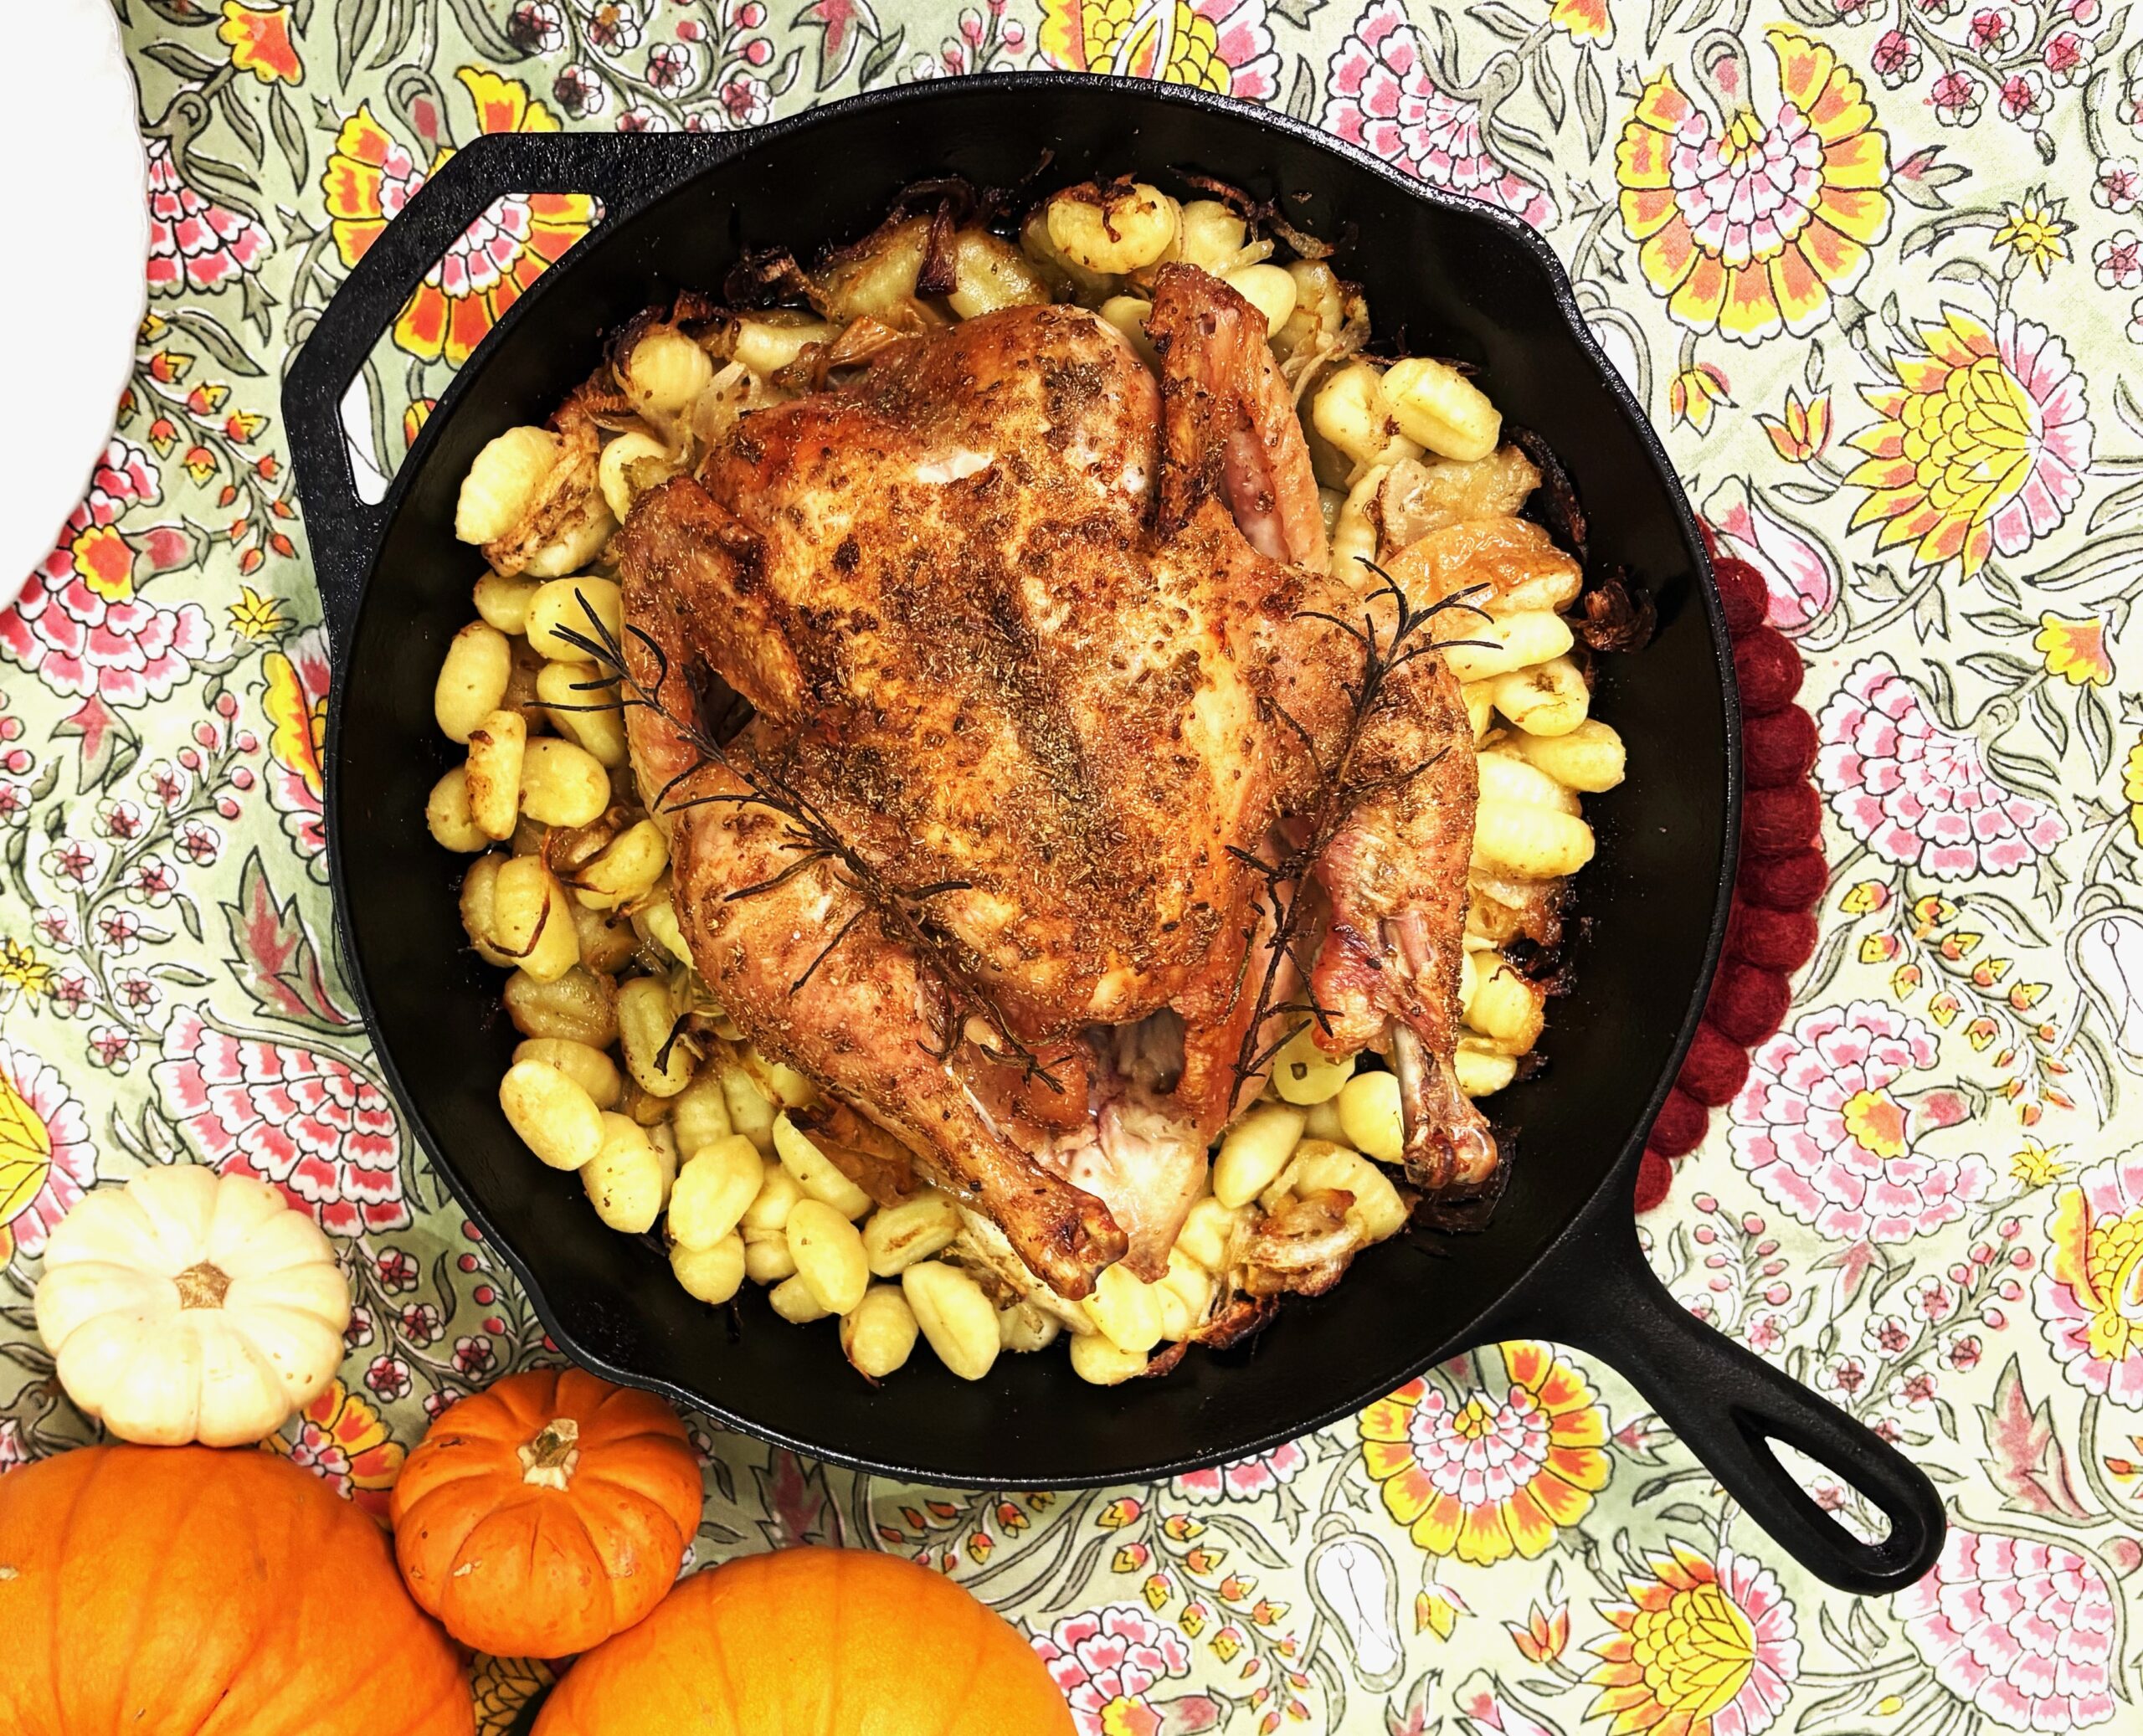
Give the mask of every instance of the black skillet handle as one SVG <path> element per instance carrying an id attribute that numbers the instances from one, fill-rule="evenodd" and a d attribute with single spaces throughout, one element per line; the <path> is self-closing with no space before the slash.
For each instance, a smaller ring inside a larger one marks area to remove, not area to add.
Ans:
<path id="1" fill-rule="evenodd" d="M 613 214 L 736 149 L 738 135 L 679 135 L 644 139 L 610 133 L 486 134 L 455 152 L 374 241 L 324 310 L 287 372 L 283 393 L 284 413 L 326 624 L 339 655 L 355 619 L 363 583 L 386 527 L 388 509 L 359 499 L 341 420 L 341 400 L 378 340 L 450 244 L 498 198 L 508 193 L 579 193 L 596 195 Z"/>
<path id="2" fill-rule="evenodd" d="M 1930 1479 L 1896 1449 L 1770 1364 L 1695 1318 L 1674 1300 L 1651 1270 L 1636 1239 L 1628 1190 L 1610 1188 L 1533 1272 L 1493 1324 L 1494 1336 L 1537 1336 L 1592 1352 L 1629 1380 L 1748 1514 L 1808 1570 L 1840 1589 L 1863 1595 L 1894 1594 L 1922 1578 L 1940 1556 L 1946 1528 L 1941 1497 Z M 1880 1543 L 1862 1543 L 1819 1507 L 1765 1444 L 1780 1441 L 1806 1454 L 1861 1493 L 1888 1518 L 1890 1531 Z"/>

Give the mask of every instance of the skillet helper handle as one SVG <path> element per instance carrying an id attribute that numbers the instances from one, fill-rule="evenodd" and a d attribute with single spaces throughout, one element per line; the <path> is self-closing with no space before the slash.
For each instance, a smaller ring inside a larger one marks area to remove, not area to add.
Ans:
<path id="1" fill-rule="evenodd" d="M 455 152 L 374 240 L 323 311 L 287 372 L 282 405 L 324 616 L 334 648 L 340 653 L 355 620 L 363 583 L 388 523 L 388 509 L 359 498 L 341 417 L 341 401 L 375 347 L 423 279 L 470 224 L 504 193 L 579 193 L 594 194 L 614 208 L 683 177 L 734 146 L 712 135 L 697 151 L 681 137 L 655 141 L 593 133 L 486 134 Z"/>
<path id="2" fill-rule="evenodd" d="M 1627 1190 L 1611 1189 L 1529 1279 L 1515 1312 L 1494 1323 L 1498 1336 L 1513 1328 L 1591 1352 L 1628 1379 L 1751 1518 L 1807 1569 L 1837 1588 L 1864 1595 L 1895 1593 L 1921 1579 L 1940 1557 L 1946 1527 L 1941 1499 L 1931 1481 L 1904 1455 L 1837 1408 L 1685 1311 L 1654 1275 L 1637 1241 Z M 1878 1543 L 1861 1542 L 1818 1506 L 1766 1444 L 1775 1441 L 1798 1449 L 1863 1496 L 1889 1519 L 1889 1534 Z"/>

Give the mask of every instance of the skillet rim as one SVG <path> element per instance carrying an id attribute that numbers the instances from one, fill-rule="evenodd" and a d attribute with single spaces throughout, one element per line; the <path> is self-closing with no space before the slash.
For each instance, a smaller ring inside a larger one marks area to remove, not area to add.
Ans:
<path id="1" fill-rule="evenodd" d="M 1195 88 L 1137 77 L 1047 71 L 976 74 L 950 81 L 891 86 L 802 110 L 735 136 L 558 134 L 552 139 L 584 141 L 588 149 L 687 159 L 689 167 L 643 186 L 595 224 L 499 319 L 479 349 L 511 338 L 530 305 L 568 290 L 574 268 L 628 223 L 710 173 L 732 170 L 764 145 L 877 110 L 958 100 L 964 94 L 1043 89 L 1221 114 L 1326 156 L 1513 245 L 1542 276 L 1567 334 L 1654 474 L 1683 547 L 1709 638 L 1724 735 L 1723 842 L 1705 939 L 1687 1004 L 1641 1115 L 1594 1187 L 1572 1197 L 1538 1252 L 1423 1354 L 1408 1353 L 1394 1378 L 1317 1403 L 1298 1420 L 1214 1448 L 1099 1471 L 980 1476 L 922 1467 L 798 1437 L 729 1409 L 676 1381 L 594 1353 L 563 1325 L 527 1261 L 470 1197 L 432 1133 L 386 1044 L 351 925 L 341 808 L 342 733 L 353 642 L 393 528 L 444 429 L 451 423 L 481 371 L 465 365 L 448 384 L 370 516 L 376 527 L 342 621 L 328 620 L 333 675 L 323 752 L 329 882 L 338 957 L 378 1068 L 411 1135 L 489 1249 L 511 1270 L 553 1345 L 576 1362 L 617 1383 L 659 1393 L 675 1404 L 772 1445 L 850 1470 L 939 1487 L 1067 1489 L 1150 1482 L 1257 1454 L 1331 1425 L 1452 1353 L 1483 1342 L 1602 1212 L 1632 1185 L 1637 1159 L 1702 1019 L 1723 950 L 1739 855 L 1744 781 L 1740 706 L 1729 639 L 1705 537 L 1656 429 L 1591 331 L 1561 263 L 1540 233 L 1504 209 L 1415 179 L 1361 147 L 1278 110 Z M 331 473 L 305 491 L 351 485 L 347 450 L 337 449 Z M 304 349 L 285 375 L 285 395 L 305 389 Z M 456 155 L 468 173 L 484 168 L 481 139 Z"/>

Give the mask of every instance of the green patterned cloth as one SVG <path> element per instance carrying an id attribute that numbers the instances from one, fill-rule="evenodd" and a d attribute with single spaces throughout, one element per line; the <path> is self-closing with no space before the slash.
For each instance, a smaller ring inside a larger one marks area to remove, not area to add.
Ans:
<path id="1" fill-rule="evenodd" d="M 1091 1736 L 1281 1730 L 1915 1736 L 2143 1725 L 2132 1635 L 2143 1464 L 2143 1150 L 2127 1155 L 2143 1042 L 2143 779 L 2129 611 L 2143 579 L 2143 74 L 2125 4 L 2048 0 L 1481 0 L 1463 13 L 1389 0 L 937 0 L 898 14 L 881 0 L 123 0 L 156 201 L 151 311 L 113 444 L 62 541 L 0 614 L 0 1466 L 92 1437 L 59 1393 L 28 1306 L 49 1228 L 88 1186 L 187 1158 L 267 1175 L 314 1210 L 342 1251 L 360 1303 L 341 1379 L 275 1445 L 374 1509 L 435 1408 L 543 1353 L 540 1325 L 402 1132 L 335 966 L 322 853 L 319 745 L 327 663 L 276 413 L 280 370 L 352 262 L 455 144 L 497 129 L 738 127 L 866 86 L 1038 64 L 1167 75 L 1267 101 L 1539 225 L 1726 549 L 1754 562 L 1808 664 L 1832 881 L 1791 1015 L 1647 1225 L 1653 1261 L 1686 1303 L 1908 1448 L 1950 1502 L 1952 1541 L 1931 1579 L 1891 1601 L 1854 1601 L 1812 1582 L 1736 1511 L 1615 1374 L 1540 1344 L 1483 1348 L 1325 1432 L 1225 1471 L 1083 1496 L 950 1493 L 881 1483 L 711 1430 L 700 1562 L 809 1538 L 901 1552 L 941 1566 L 1033 1635 Z M 457 243 L 367 372 L 378 465 L 391 470 L 451 369 L 590 214 L 578 200 L 506 198 Z M 533 1667 L 484 1661 L 477 1684 L 495 1728 L 543 1677 Z M 34 15 L 12 21 L 34 77 Z"/>

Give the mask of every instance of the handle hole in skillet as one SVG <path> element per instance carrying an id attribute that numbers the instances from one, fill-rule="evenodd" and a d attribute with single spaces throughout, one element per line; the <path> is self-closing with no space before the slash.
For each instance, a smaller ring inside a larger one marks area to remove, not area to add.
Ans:
<path id="1" fill-rule="evenodd" d="M 338 419 L 349 456 L 356 494 L 363 504 L 374 506 L 384 499 L 393 474 L 408 449 L 408 441 L 399 441 L 399 450 L 389 457 L 389 444 L 383 430 L 383 402 L 377 393 L 372 360 L 353 380 L 338 408 Z"/>
<path id="2" fill-rule="evenodd" d="M 1774 1436 L 1761 1434 L 1757 1439 L 1791 1481 L 1803 1491 L 1822 1512 L 1860 1545 L 1880 1546 L 1890 1535 L 1894 1526 L 1889 1514 L 1856 1490 L 1849 1482 L 1809 1453 Z"/>
<path id="3" fill-rule="evenodd" d="M 337 407 L 358 497 L 367 506 L 383 501 L 433 404 L 497 320 L 560 253 L 602 220 L 603 207 L 590 195 L 508 193 L 502 195 L 445 249 L 388 330 L 379 337 Z M 388 121 L 397 143 L 414 150 L 411 137 Z M 419 162 L 431 155 L 429 148 L 415 152 Z"/>

